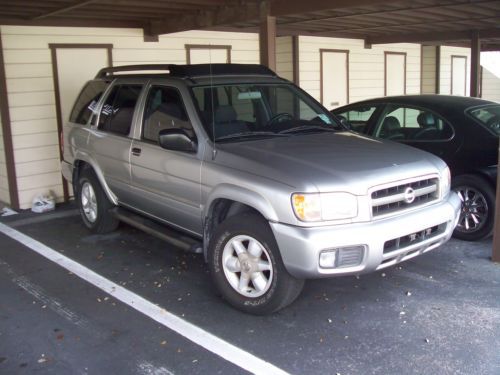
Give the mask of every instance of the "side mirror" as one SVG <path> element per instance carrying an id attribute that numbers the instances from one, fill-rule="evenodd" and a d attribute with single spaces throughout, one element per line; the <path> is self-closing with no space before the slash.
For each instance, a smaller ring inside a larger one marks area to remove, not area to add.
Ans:
<path id="1" fill-rule="evenodd" d="M 195 140 L 192 140 L 184 129 L 176 128 L 170 129 L 164 129 L 159 132 L 159 144 L 162 148 L 170 150 L 188 152 L 196 152 L 197 148 L 197 144 Z"/>
<path id="2" fill-rule="evenodd" d="M 339 115 L 336 115 L 336 116 L 340 121 L 341 125 L 347 130 L 352 130 L 352 126 L 350 122 L 343 116 Z"/>
<path id="3" fill-rule="evenodd" d="M 353 129 L 351 124 L 347 119 L 343 118 L 341 118 L 341 123 L 347 130 L 351 130 Z"/>

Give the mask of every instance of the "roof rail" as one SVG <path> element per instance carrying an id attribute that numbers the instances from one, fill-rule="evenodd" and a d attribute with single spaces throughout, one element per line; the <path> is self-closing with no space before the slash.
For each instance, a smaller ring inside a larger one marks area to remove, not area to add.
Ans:
<path id="1" fill-rule="evenodd" d="M 103 68 L 96 74 L 96 79 L 101 79 L 113 76 L 114 73 L 121 72 L 153 71 L 157 72 L 162 71 L 171 76 L 180 77 L 201 77 L 215 75 L 253 75 L 276 76 L 274 72 L 265 66 L 256 64 L 197 64 L 187 65 L 165 64 L 150 64 L 146 65 L 129 65 Z"/>
<path id="2" fill-rule="evenodd" d="M 99 70 L 95 78 L 100 79 L 105 78 L 112 75 L 117 72 L 123 72 L 144 71 L 150 70 L 159 71 L 165 71 L 165 73 L 169 74 L 171 69 L 172 65 L 162 64 L 145 64 L 143 65 L 129 65 L 109 67 L 103 68 Z"/>

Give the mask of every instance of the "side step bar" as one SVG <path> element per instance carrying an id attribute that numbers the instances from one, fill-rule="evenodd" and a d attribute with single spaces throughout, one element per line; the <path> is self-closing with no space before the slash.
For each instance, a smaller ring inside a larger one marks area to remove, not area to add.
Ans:
<path id="1" fill-rule="evenodd" d="M 110 209 L 110 213 L 119 220 L 147 233 L 167 242 L 176 247 L 184 251 L 194 253 L 203 253 L 203 247 L 201 242 L 169 227 L 168 227 L 157 222 L 134 213 L 126 209 L 118 207 Z"/>

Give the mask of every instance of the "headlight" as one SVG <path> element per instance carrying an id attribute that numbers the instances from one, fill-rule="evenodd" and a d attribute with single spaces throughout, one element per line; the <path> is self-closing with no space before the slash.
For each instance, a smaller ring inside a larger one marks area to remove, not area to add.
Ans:
<path id="1" fill-rule="evenodd" d="M 447 196 L 449 194 L 451 185 L 451 174 L 448 166 L 445 169 L 441 171 L 440 186 L 440 197 L 443 198 Z"/>
<path id="2" fill-rule="evenodd" d="M 295 214 L 300 221 L 326 221 L 352 218 L 358 215 L 357 197 L 348 193 L 297 193 L 292 195 L 292 206 Z"/>

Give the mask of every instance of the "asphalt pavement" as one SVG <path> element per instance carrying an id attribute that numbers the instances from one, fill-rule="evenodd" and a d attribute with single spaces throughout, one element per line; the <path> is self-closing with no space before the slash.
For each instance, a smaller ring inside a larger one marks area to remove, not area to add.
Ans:
<path id="1" fill-rule="evenodd" d="M 211 347 L 220 339 L 223 348 L 232 347 L 249 356 L 249 362 L 260 361 L 278 370 L 294 374 L 500 374 L 500 265 L 490 262 L 492 239 L 474 243 L 452 240 L 440 248 L 384 271 L 362 276 L 308 281 L 301 296 L 294 304 L 271 316 L 257 317 L 244 314 L 228 306 L 215 292 L 202 256 L 184 253 L 159 240 L 125 225 L 109 235 L 93 235 L 84 227 L 74 206 L 65 204 L 52 213 L 40 214 L 25 213 L 0 218 L 0 222 L 26 235 L 121 288 L 150 306 L 155 306 L 201 331 L 199 338 L 187 337 L 126 302 L 36 252 L 29 247 L 0 232 L 0 374 L 36 373 L 47 374 L 233 374 L 246 373 L 253 367 L 224 357 Z"/>

